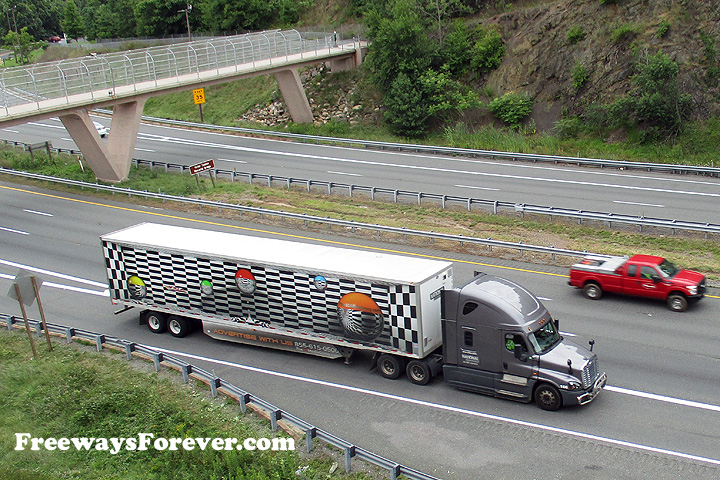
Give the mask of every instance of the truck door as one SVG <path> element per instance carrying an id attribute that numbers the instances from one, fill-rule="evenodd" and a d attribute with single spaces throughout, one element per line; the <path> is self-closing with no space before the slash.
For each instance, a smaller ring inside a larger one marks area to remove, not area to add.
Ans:
<path id="1" fill-rule="evenodd" d="M 507 331 L 503 331 L 503 342 L 501 358 L 502 364 L 502 371 L 500 375 L 496 376 L 495 387 L 496 392 L 505 395 L 521 398 L 530 398 L 532 394 L 532 389 L 534 385 L 534 377 L 533 373 L 537 371 L 537 356 L 532 354 L 528 347 L 527 342 L 523 335 L 516 332 Z"/>
<path id="2" fill-rule="evenodd" d="M 658 272 L 653 267 L 649 266 L 633 265 L 636 275 L 628 284 L 629 287 L 627 292 L 634 295 L 655 298 L 664 298 L 664 290 L 662 281 L 655 281 L 659 278 L 662 278 Z"/>
<path id="3" fill-rule="evenodd" d="M 496 329 L 479 324 L 478 317 L 484 307 L 474 301 L 465 301 L 459 307 L 457 339 L 457 364 L 461 367 L 463 388 L 492 394 L 497 360 L 497 350 L 493 349 L 494 340 L 498 333 Z"/>

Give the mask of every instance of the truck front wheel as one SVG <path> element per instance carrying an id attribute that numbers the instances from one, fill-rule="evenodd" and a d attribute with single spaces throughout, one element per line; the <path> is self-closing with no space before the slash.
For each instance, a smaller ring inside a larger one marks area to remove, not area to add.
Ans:
<path id="1" fill-rule="evenodd" d="M 165 314 L 158 312 L 148 311 L 143 313 L 144 316 L 144 320 L 147 325 L 149 330 L 154 333 L 164 333 L 167 329 L 167 320 Z"/>
<path id="2" fill-rule="evenodd" d="M 588 298 L 592 300 L 599 300 L 602 296 L 603 292 L 601 287 L 597 283 L 591 282 L 586 284 L 583 288 L 583 294 Z"/>
<path id="3" fill-rule="evenodd" d="M 429 364 L 424 360 L 411 360 L 408 364 L 406 370 L 407 376 L 412 383 L 419 385 L 425 385 L 429 383 L 432 378 L 432 373 Z"/>
<path id="4" fill-rule="evenodd" d="M 404 362 L 402 358 L 387 354 L 383 354 L 378 358 L 377 367 L 381 375 L 385 378 L 394 380 L 399 377 L 404 369 Z"/>
<path id="5" fill-rule="evenodd" d="M 167 323 L 167 327 L 170 332 L 172 336 L 179 338 L 184 337 L 189 334 L 191 329 L 191 325 L 188 319 L 183 317 L 172 315 L 174 316 L 169 317 Z"/>
<path id="6" fill-rule="evenodd" d="M 688 300 L 684 295 L 680 294 L 671 294 L 667 300 L 667 304 L 669 309 L 675 312 L 683 312 L 687 310 L 688 306 Z"/>
<path id="7" fill-rule="evenodd" d="M 553 386 L 549 384 L 541 384 L 535 389 L 534 398 L 535 402 L 542 410 L 555 411 L 561 407 L 562 401 L 559 391 Z"/>

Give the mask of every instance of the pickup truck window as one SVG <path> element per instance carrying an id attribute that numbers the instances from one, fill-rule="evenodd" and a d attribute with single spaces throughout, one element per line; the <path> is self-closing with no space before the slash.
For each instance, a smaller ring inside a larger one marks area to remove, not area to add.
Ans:
<path id="1" fill-rule="evenodd" d="M 654 268 L 647 266 L 643 266 L 641 272 L 641 278 L 644 279 L 651 279 L 658 274 L 656 270 Z"/>
<path id="2" fill-rule="evenodd" d="M 554 321 L 550 320 L 544 326 L 528 335 L 528 339 L 532 345 L 536 353 L 541 354 L 546 352 L 553 348 L 561 339 L 561 337 L 555 327 Z"/>
<path id="3" fill-rule="evenodd" d="M 658 266 L 661 272 L 665 278 L 671 278 L 675 276 L 680 270 L 674 264 L 667 260 L 665 260 Z"/>
<path id="4" fill-rule="evenodd" d="M 628 270 L 628 277 L 635 277 L 637 269 L 637 265 L 636 265 L 632 264 L 634 265 L 629 265 Z"/>

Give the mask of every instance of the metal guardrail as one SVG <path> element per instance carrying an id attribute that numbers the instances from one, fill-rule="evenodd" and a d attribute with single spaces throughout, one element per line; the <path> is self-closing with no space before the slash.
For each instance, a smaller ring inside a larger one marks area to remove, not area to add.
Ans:
<path id="1" fill-rule="evenodd" d="M 245 213 L 252 213 L 261 216 L 270 216 L 301 221 L 306 224 L 310 222 L 339 226 L 350 230 L 361 229 L 376 231 L 378 235 L 382 232 L 404 236 L 411 235 L 437 240 L 453 241 L 462 244 L 467 243 L 486 246 L 491 252 L 493 247 L 519 250 L 521 255 L 526 251 L 551 255 L 553 261 L 556 255 L 575 257 L 584 257 L 589 252 L 526 244 L 522 242 L 508 242 L 486 238 L 469 237 L 436 232 L 379 225 L 294 213 L 213 201 L 124 188 L 74 180 L 63 179 L 44 175 L 25 172 L 20 172 L 0 167 L 0 173 L 38 180 L 51 182 L 88 189 L 139 197 L 149 198 L 180 203 L 217 208 L 221 211 L 225 209 Z M 606 256 L 600 254 L 593 255 Z"/>
<path id="2" fill-rule="evenodd" d="M 438 478 L 399 464 L 344 440 L 311 424 L 228 382 L 206 370 L 188 363 L 178 358 L 156 350 L 147 346 L 119 338 L 55 324 L 47 323 L 48 332 L 56 336 L 64 336 L 69 344 L 75 339 L 94 342 L 98 353 L 105 346 L 125 351 L 127 360 L 131 360 L 135 356 L 153 361 L 157 373 L 163 364 L 182 373 L 184 381 L 188 383 L 190 378 L 197 379 L 210 387 L 212 397 L 216 398 L 219 392 L 238 402 L 242 412 L 245 413 L 249 403 L 267 412 L 271 423 L 272 432 L 276 432 L 278 428 L 278 421 L 282 420 L 287 423 L 304 432 L 306 441 L 306 450 L 309 454 L 313 447 L 313 439 L 318 439 L 344 451 L 345 471 L 349 473 L 351 469 L 351 462 L 353 457 L 364 460 L 388 471 L 392 480 L 397 480 L 400 475 L 411 480 L 439 480 Z M 24 328 L 24 322 L 11 315 L 0 314 L 0 318 L 9 330 Z M 43 333 L 41 321 L 29 320 L 30 328 L 40 337 Z"/>
<path id="3" fill-rule="evenodd" d="M 290 133 L 240 127 L 222 126 L 153 117 L 143 115 L 142 120 L 179 126 L 240 133 L 259 136 L 273 137 L 308 143 L 321 143 L 351 147 L 361 147 L 380 150 L 394 150 L 414 153 L 437 154 L 451 156 L 458 156 L 517 161 L 523 161 L 531 163 L 544 163 L 563 164 L 601 168 L 612 168 L 622 170 L 636 170 L 651 171 L 678 174 L 691 174 L 720 177 L 720 167 L 668 164 L 614 160 L 518 153 L 415 144 L 395 143 L 333 137 L 329 137 Z M 110 111 L 99 110 L 98 111 L 110 114 Z"/>

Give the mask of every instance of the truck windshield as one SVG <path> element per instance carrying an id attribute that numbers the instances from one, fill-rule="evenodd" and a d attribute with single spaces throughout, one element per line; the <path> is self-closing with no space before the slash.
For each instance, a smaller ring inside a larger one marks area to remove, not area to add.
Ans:
<path id="1" fill-rule="evenodd" d="M 671 278 L 675 276 L 679 271 L 679 270 L 674 264 L 667 260 L 665 260 L 658 266 L 663 275 L 667 278 Z"/>
<path id="2" fill-rule="evenodd" d="M 548 351 L 557 343 L 561 340 L 561 338 L 555 326 L 554 322 L 550 320 L 541 328 L 529 334 L 528 338 L 536 353 L 541 354 Z"/>

